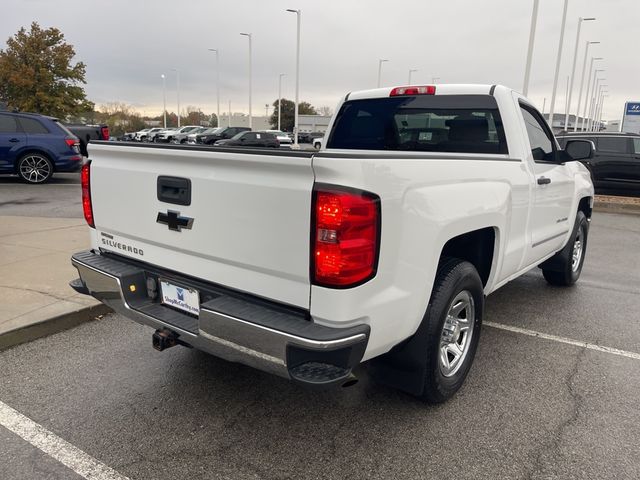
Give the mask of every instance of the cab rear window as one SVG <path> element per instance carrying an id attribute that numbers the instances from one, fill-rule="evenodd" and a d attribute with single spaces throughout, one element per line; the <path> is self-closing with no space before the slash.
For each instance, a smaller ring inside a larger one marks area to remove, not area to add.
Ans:
<path id="1" fill-rule="evenodd" d="M 487 95 L 422 95 L 416 96 L 381 98 L 347 101 L 342 105 L 326 148 L 365 150 L 382 150 L 504 154 L 508 153 L 502 122 L 494 97 Z"/>

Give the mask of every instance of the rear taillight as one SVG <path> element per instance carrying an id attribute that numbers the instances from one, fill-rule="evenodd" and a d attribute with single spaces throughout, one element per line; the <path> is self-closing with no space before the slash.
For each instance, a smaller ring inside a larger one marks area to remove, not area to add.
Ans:
<path id="1" fill-rule="evenodd" d="M 66 137 L 68 138 L 65 138 L 65 142 L 68 146 L 72 148 L 75 146 L 79 145 L 79 143 L 78 139 L 70 137 Z"/>
<path id="2" fill-rule="evenodd" d="M 91 198 L 90 181 L 90 162 L 87 162 L 82 166 L 81 173 L 82 201 L 84 216 L 87 223 L 90 227 L 95 228 L 94 218 L 93 215 Z"/>
<path id="3" fill-rule="evenodd" d="M 435 95 L 436 91 L 436 87 L 432 85 L 428 86 L 412 86 L 396 87 L 391 90 L 390 96 L 396 96 L 431 95 Z"/>
<path id="4" fill-rule="evenodd" d="M 109 128 L 108 126 L 105 126 L 101 127 L 101 132 L 102 140 L 109 140 L 110 136 Z"/>
<path id="5" fill-rule="evenodd" d="M 327 287 L 342 288 L 352 287 L 364 283 L 375 275 L 377 266 L 380 224 L 380 198 L 370 193 L 330 186 L 317 186 L 313 193 L 313 209 L 312 272 L 314 284 Z"/>

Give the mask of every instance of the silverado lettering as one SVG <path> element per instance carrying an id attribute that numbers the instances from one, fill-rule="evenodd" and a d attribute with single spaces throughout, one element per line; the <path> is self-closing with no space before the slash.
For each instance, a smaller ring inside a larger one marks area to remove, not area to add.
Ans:
<path id="1" fill-rule="evenodd" d="M 113 241 L 108 239 L 102 238 L 101 240 L 103 245 L 109 246 L 120 250 L 133 253 L 137 255 L 143 256 L 144 254 L 143 250 L 136 247 L 132 247 L 132 246 Z"/>

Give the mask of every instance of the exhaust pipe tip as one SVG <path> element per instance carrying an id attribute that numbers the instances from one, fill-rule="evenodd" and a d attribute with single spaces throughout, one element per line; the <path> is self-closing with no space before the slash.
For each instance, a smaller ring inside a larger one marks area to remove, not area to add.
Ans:
<path id="1" fill-rule="evenodd" d="M 345 379 L 341 385 L 342 388 L 347 388 L 351 387 L 355 385 L 359 382 L 359 379 L 352 373 L 350 373 L 348 377 Z"/>

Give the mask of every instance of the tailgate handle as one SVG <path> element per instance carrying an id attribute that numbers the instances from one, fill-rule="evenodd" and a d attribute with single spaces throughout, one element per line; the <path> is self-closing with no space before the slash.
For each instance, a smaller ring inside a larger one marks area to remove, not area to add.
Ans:
<path id="1" fill-rule="evenodd" d="M 162 202 L 179 205 L 183 205 L 187 206 L 191 204 L 191 183 L 190 179 L 178 177 L 166 176 L 158 176 L 157 181 L 157 199 Z"/>

